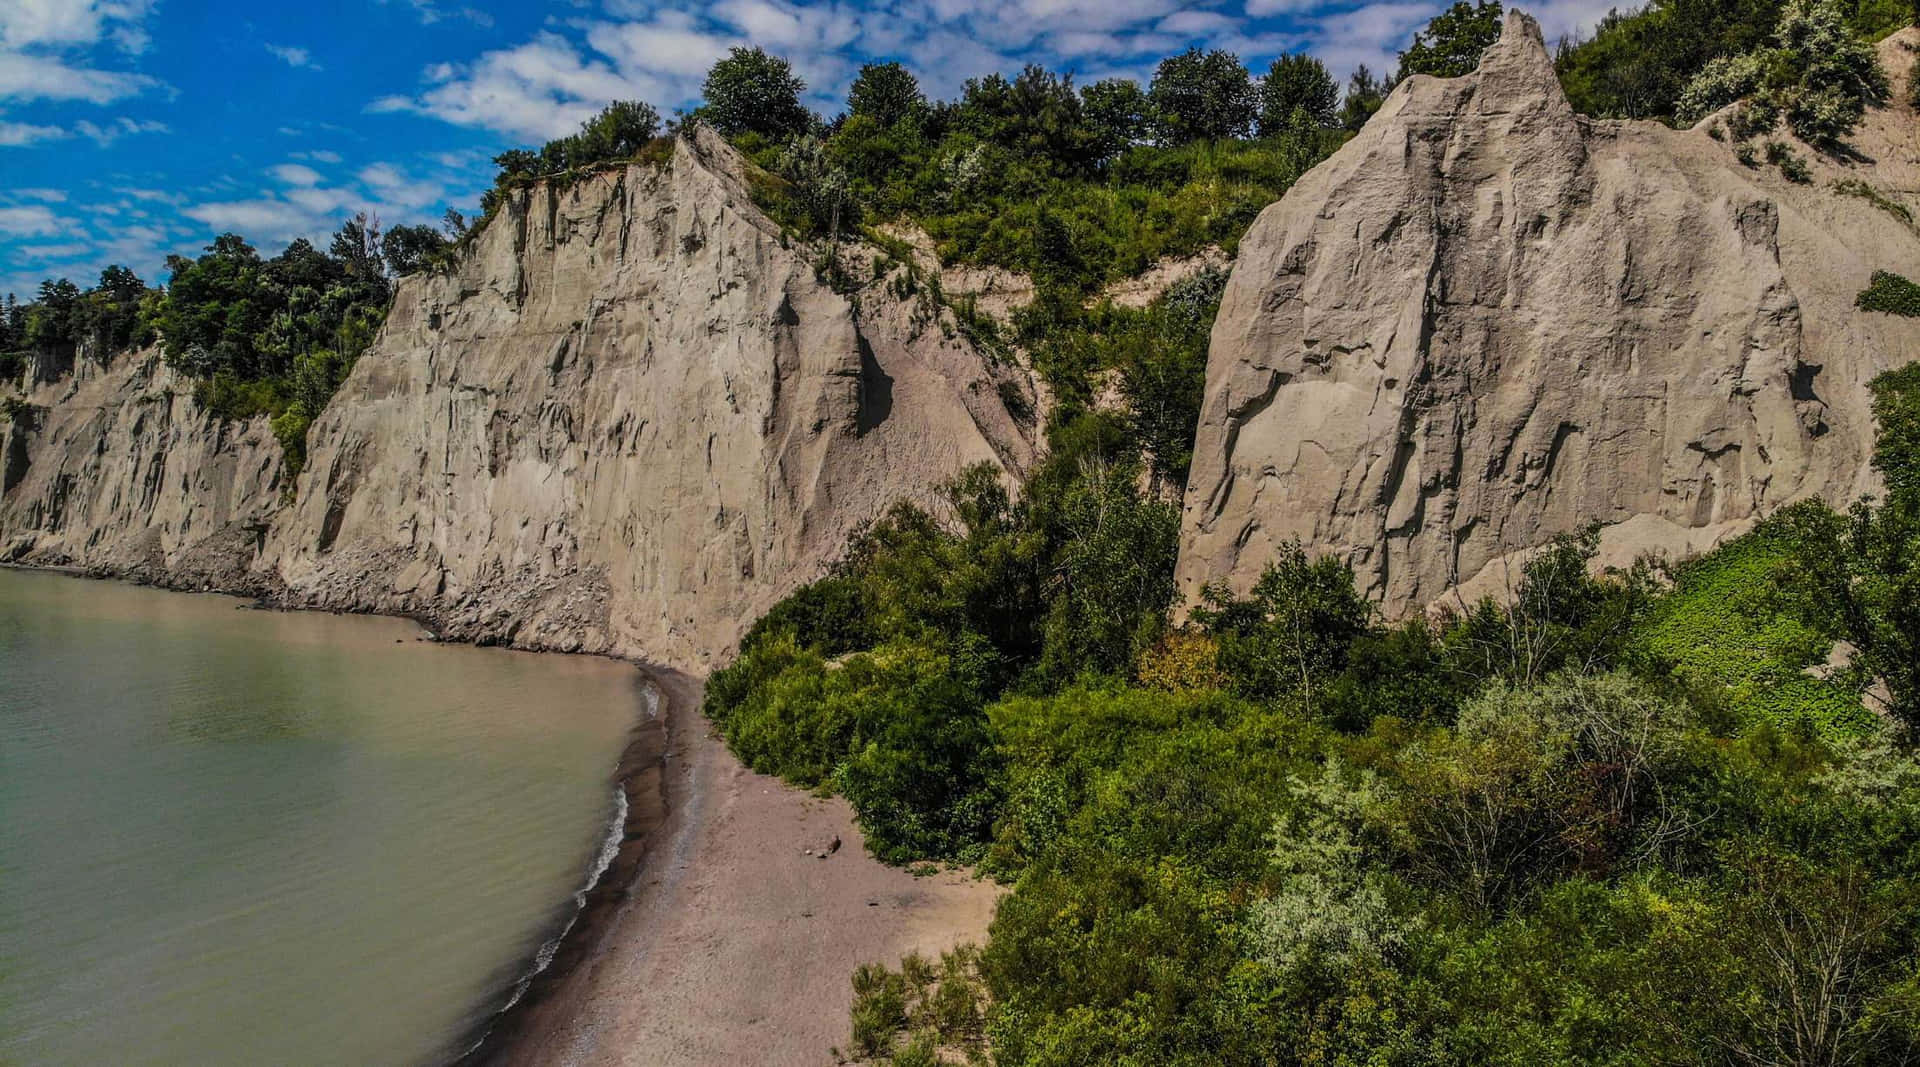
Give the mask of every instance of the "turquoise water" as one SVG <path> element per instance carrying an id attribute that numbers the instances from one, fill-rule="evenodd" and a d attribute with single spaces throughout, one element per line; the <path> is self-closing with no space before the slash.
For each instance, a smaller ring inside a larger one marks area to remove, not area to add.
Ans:
<path id="1" fill-rule="evenodd" d="M 406 621 L 258 611 L 234 600 L 0 569 L 0 1064 L 407 1064 L 447 1059 L 499 1008 L 594 866 L 617 801 L 610 774 L 643 702 L 639 673 L 612 661 L 424 644 Z"/>

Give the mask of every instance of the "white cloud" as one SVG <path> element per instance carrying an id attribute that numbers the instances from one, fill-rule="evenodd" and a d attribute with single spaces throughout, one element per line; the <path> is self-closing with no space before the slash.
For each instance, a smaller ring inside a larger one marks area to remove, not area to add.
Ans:
<path id="1" fill-rule="evenodd" d="M 183 214 L 219 232 L 235 232 L 247 236 L 250 241 L 282 241 L 325 230 L 327 220 L 320 213 L 279 199 L 259 198 L 254 199 L 198 204 L 183 209 Z"/>
<path id="2" fill-rule="evenodd" d="M 390 96 L 369 105 L 372 111 L 414 111 L 458 125 L 486 128 L 538 140 L 569 134 L 612 99 L 657 97 L 663 83 L 648 75 L 627 76 L 600 59 L 584 59 L 568 41 L 554 33 L 542 33 L 530 42 L 512 49 L 486 53 L 464 70 L 445 69 L 440 83 L 416 98 Z"/>
<path id="3" fill-rule="evenodd" d="M 102 125 L 85 120 L 77 122 L 72 131 L 93 140 L 102 147 L 108 146 L 123 136 L 134 134 L 171 132 L 166 124 L 152 120 L 138 120 L 124 116 Z"/>
<path id="4" fill-rule="evenodd" d="M 283 164 L 272 168 L 270 173 L 280 181 L 288 185 L 297 186 L 316 186 L 322 182 L 322 176 L 312 168 L 301 164 Z"/>
<path id="5" fill-rule="evenodd" d="M 41 141 L 62 139 L 69 136 L 68 132 L 57 127 L 11 122 L 0 120 L 0 147 L 17 147 Z"/>
<path id="6" fill-rule="evenodd" d="M 0 47 L 16 50 L 31 47 L 86 47 L 111 37 L 123 50 L 136 52 L 144 49 L 148 39 L 138 23 L 152 10 L 151 0 L 7 0 L 0 7 Z"/>
<path id="7" fill-rule="evenodd" d="M 308 69 L 318 71 L 324 69 L 313 60 L 310 52 L 307 48 L 279 45 L 269 43 L 265 45 L 265 50 L 295 69 Z"/>
<path id="8" fill-rule="evenodd" d="M 0 234 L 18 237 L 52 237 L 71 232 L 72 226 L 44 205 L 29 205 L 0 207 Z"/>
<path id="9" fill-rule="evenodd" d="M 103 104 L 137 94 L 160 84 L 157 80 L 142 74 L 111 71 L 71 65 L 60 59 L 46 56 L 0 50 L 0 100 L 26 101 L 39 99 L 89 102 Z"/>

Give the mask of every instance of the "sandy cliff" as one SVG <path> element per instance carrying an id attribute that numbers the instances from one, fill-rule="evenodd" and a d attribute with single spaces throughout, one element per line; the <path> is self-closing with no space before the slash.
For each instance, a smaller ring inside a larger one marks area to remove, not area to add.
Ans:
<path id="1" fill-rule="evenodd" d="M 207 415 L 191 400 L 192 386 L 163 367 L 157 349 L 126 354 L 106 368 L 86 357 L 76 360 L 65 377 L 37 387 L 24 398 L 30 405 L 0 419 L 0 561 L 80 567 L 184 587 L 261 591 L 249 568 L 282 501 L 281 450 L 263 420 L 226 424 Z"/>
<path id="2" fill-rule="evenodd" d="M 1613 554 L 1700 548 L 1799 497 L 1844 501 L 1869 488 L 1867 382 L 1879 371 L 1920 357 L 1920 321 L 1857 312 L 1852 304 L 1876 268 L 1920 276 L 1920 238 L 1910 225 L 1831 184 L 1851 176 L 1918 207 L 1914 114 L 1903 103 L 1872 117 L 1858 140 L 1862 160 L 1817 163 L 1813 185 L 1792 185 L 1774 168 L 1747 168 L 1705 131 L 1581 119 L 1567 105 L 1535 22 L 1516 13 L 1476 74 L 1454 80 L 1410 79 L 1359 136 L 1261 215 L 1244 242 L 1212 338 L 1207 391 L 1186 500 L 1179 580 L 1190 601 L 1210 581 L 1245 590 L 1288 539 L 1352 560 L 1364 587 L 1396 612 L 1438 599 L 1455 586 L 1498 592 L 1514 553 L 1599 520 Z M 1911 63 L 1912 30 L 1886 45 L 1890 67 L 1902 76 Z"/>
<path id="3" fill-rule="evenodd" d="M 629 655 L 700 670 L 778 599 L 831 564 L 854 529 L 900 498 L 926 499 L 937 484 L 973 462 L 1021 471 L 1033 460 L 1033 428 L 1010 416 L 1005 396 L 1030 409 L 1034 387 L 1021 370 L 992 363 L 953 330 L 949 314 L 921 299 L 895 298 L 883 279 L 852 295 L 839 293 L 750 201 L 742 160 L 707 132 L 679 144 L 669 163 L 599 171 L 566 188 L 543 184 L 517 194 L 452 271 L 405 279 L 385 327 L 309 434 L 309 464 L 283 506 L 274 443 L 262 424 L 223 427 L 202 416 L 150 354 L 119 362 L 89 382 L 41 389 L 45 411 L 5 423 L 7 490 L 0 502 L 0 552 L 20 562 L 66 563 L 178 584 L 263 589 L 296 606 L 418 614 L 456 638 Z M 185 567 L 211 553 L 226 563 L 218 576 Z"/>

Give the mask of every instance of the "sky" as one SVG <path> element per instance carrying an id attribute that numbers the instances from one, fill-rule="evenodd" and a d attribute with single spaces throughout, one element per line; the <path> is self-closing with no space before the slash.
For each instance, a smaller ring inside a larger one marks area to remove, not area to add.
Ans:
<path id="1" fill-rule="evenodd" d="M 1113 75 L 1146 79 L 1159 59 L 1194 45 L 1233 50 L 1258 73 L 1279 53 L 1310 50 L 1342 77 L 1362 63 L 1381 72 L 1445 0 L 521 0 L 0 0 L 0 290 L 29 300 L 44 277 L 70 277 L 85 288 L 110 264 L 128 265 L 150 281 L 163 280 L 167 254 L 197 255 L 219 232 L 238 232 L 270 256 L 302 235 L 319 243 L 357 210 L 371 211 L 385 224 L 437 222 L 449 206 L 473 214 L 499 151 L 567 134 L 612 99 L 645 99 L 667 114 L 696 102 L 706 69 L 732 45 L 755 44 L 788 58 L 808 85 L 807 103 L 825 116 L 837 112 L 861 63 L 897 59 L 915 72 L 930 95 L 950 99 L 967 78 L 1037 62 L 1086 82 Z M 1589 28 L 1618 0 L 1541 0 L 1528 6 L 1551 38 Z"/>

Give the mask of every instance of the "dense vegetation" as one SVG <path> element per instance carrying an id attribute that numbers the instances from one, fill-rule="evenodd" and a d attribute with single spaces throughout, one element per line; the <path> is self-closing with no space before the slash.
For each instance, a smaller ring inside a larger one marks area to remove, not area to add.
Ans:
<path id="1" fill-rule="evenodd" d="M 1875 383 L 1887 499 L 1843 515 L 1805 505 L 1662 582 L 1650 568 L 1590 577 L 1593 537 L 1564 539 L 1526 565 L 1513 601 L 1388 626 L 1370 608 L 1344 564 L 1287 552 L 1243 599 L 1217 592 L 1184 630 L 1168 626 L 1171 511 L 1133 491 L 1122 439 L 1069 441 L 1014 503 L 984 470 L 952 486 L 943 520 L 903 506 L 867 533 L 835 574 L 791 597 L 753 629 L 736 664 L 712 678 L 707 709 L 748 763 L 847 794 L 876 853 L 887 859 L 961 858 L 1013 883 L 983 951 L 858 975 L 854 1052 L 920 1064 L 937 1047 L 987 1047 L 1000 1063 L 1900 1062 L 1920 1050 L 1920 989 L 1915 986 L 1920 766 L 1913 756 L 1920 564 L 1920 367 Z M 1858 648 L 1850 668 L 1812 672 L 1839 635 Z"/>
<path id="2" fill-rule="evenodd" d="M 1562 82 L 1576 108 L 1585 114 L 1615 118 L 1653 118 L 1687 122 L 1682 102 L 1690 85 L 1712 66 L 1738 62 L 1757 80 L 1795 81 L 1800 71 L 1784 66 L 1762 72 L 1744 64 L 1771 48 L 1790 47 L 1796 42 L 1780 40 L 1777 32 L 1786 18 L 1798 23 L 1838 21 L 1854 36 L 1875 40 L 1920 19 L 1920 10 L 1909 0 L 1651 0 L 1642 7 L 1617 9 L 1602 19 L 1591 39 L 1563 42 L 1556 61 Z"/>
<path id="3" fill-rule="evenodd" d="M 1177 514 L 1164 490 L 1184 477 L 1219 276 L 1200 274 L 1140 311 L 1099 302 L 1099 287 L 1162 256 L 1235 241 L 1253 202 L 1272 196 L 1364 119 L 1401 76 L 1464 70 L 1498 33 L 1499 5 L 1460 3 L 1420 36 L 1390 80 L 1359 73 L 1344 102 L 1310 57 L 1283 57 L 1259 80 L 1218 52 L 1174 56 L 1150 85 L 1072 83 L 1043 69 L 970 83 L 958 102 L 930 103 L 900 67 L 868 67 L 840 119 L 763 128 L 719 122 L 771 175 L 761 190 L 777 218 L 822 244 L 902 218 L 932 233 L 944 258 L 1028 271 L 1040 294 L 1007 333 L 1053 388 L 1049 457 L 1016 491 L 983 467 L 955 480 L 932 510 L 899 505 L 855 538 L 839 567 L 762 618 L 707 688 L 706 711 L 749 765 L 850 799 L 872 852 L 888 861 L 961 860 L 1011 884 L 985 947 L 856 974 L 852 1055 L 918 1066 L 965 1055 L 1009 1064 L 1899 1062 L 1920 1052 L 1919 865 L 1907 844 L 1920 827 L 1920 764 L 1912 755 L 1920 569 L 1920 370 L 1875 384 L 1888 498 L 1843 515 L 1803 505 L 1703 561 L 1592 575 L 1598 534 L 1564 538 L 1526 564 L 1513 600 L 1388 624 L 1338 561 L 1286 551 L 1244 595 L 1213 589 L 1182 626 L 1173 621 Z M 1653 114 L 1667 116 L 1708 59 L 1778 43 L 1782 5 L 1753 5 L 1741 23 L 1724 6 L 1674 3 L 1611 20 L 1600 44 L 1562 52 L 1562 72 L 1597 76 L 1628 29 L 1719 27 Z M 760 52 L 721 72 L 740 116 L 793 112 L 738 105 L 739 93 L 799 94 L 790 69 Z M 1753 87 L 1785 112 L 1834 83 L 1805 65 Z M 1827 71 L 1855 69 L 1848 39 L 1819 38 Z M 1840 637 L 1856 650 L 1847 664 L 1826 664 Z"/>

